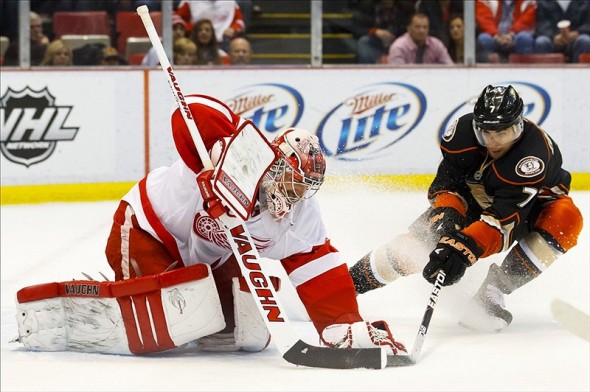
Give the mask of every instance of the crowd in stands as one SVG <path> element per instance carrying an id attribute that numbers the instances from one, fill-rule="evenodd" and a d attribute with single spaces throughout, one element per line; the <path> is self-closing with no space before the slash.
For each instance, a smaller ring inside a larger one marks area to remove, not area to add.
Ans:
<path id="1" fill-rule="evenodd" d="M 360 64 L 464 64 L 464 0 L 350 0 L 350 31 L 356 42 L 356 62 Z M 566 63 L 578 63 L 582 54 L 590 53 L 590 0 L 474 0 L 476 35 L 476 59 L 478 63 L 506 63 L 511 54 L 562 53 Z M 251 64 L 253 52 L 247 33 L 251 21 L 252 1 L 174 0 L 172 22 L 173 34 L 174 64 L 186 66 L 195 65 L 242 65 Z M 117 0 L 107 1 L 85 0 L 31 0 L 30 27 L 30 62 L 32 66 L 67 65 L 129 65 L 129 59 L 117 51 L 117 29 L 112 25 L 111 45 L 107 45 L 71 50 L 63 40 L 43 31 L 43 21 L 51 20 L 53 13 L 63 11 L 106 11 L 114 22 L 116 13 L 123 11 L 134 11 L 138 5 L 145 4 L 153 11 L 161 10 L 161 0 Z M 2 65 L 19 65 L 18 42 L 15 26 L 15 1 L 2 4 L 3 17 L 1 34 L 11 37 L 11 43 L 3 56 Z M 152 49 L 143 56 L 140 64 L 147 67 L 158 66 L 158 61 Z"/>

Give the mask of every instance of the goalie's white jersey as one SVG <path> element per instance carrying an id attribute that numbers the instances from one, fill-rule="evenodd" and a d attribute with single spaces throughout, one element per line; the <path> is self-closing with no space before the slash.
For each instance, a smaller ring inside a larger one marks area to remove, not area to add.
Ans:
<path id="1" fill-rule="evenodd" d="M 204 201 L 196 181 L 196 175 L 179 159 L 170 167 L 159 168 L 151 172 L 145 180 L 145 189 L 139 182 L 123 199 L 130 204 L 142 229 L 163 242 L 171 254 L 178 254 L 185 266 L 201 263 L 210 264 L 214 268 L 228 259 L 233 254 L 220 221 L 210 218 L 204 208 Z M 260 211 L 258 207 L 246 224 L 261 256 L 278 260 L 297 254 L 310 252 L 313 247 L 324 245 L 327 237 L 317 201 L 313 198 L 301 200 L 287 216 L 278 221 L 274 220 L 266 209 Z M 334 254 L 333 261 L 323 260 L 324 270 L 342 264 Z M 151 208 L 143 208 L 148 202 Z"/>
<path id="2" fill-rule="evenodd" d="M 288 275 L 318 332 L 328 325 L 338 322 L 361 322 L 354 286 L 346 264 L 342 262 L 338 251 L 330 244 L 322 218 L 317 200 L 313 197 L 298 202 L 290 213 L 276 222 L 267 210 L 258 204 L 246 224 L 261 256 L 279 261 Z M 203 168 L 183 118 L 177 109 L 172 116 L 172 133 L 180 159 L 170 166 L 154 170 L 132 188 L 123 200 L 129 203 L 141 228 L 163 243 L 173 260 L 179 260 L 186 266 L 201 263 L 209 264 L 215 270 L 233 255 L 221 223 L 207 214 L 196 178 Z M 235 135 L 244 120 L 223 103 L 211 97 L 196 95 L 185 97 L 197 125 L 205 146 L 209 150 L 220 140 Z"/>

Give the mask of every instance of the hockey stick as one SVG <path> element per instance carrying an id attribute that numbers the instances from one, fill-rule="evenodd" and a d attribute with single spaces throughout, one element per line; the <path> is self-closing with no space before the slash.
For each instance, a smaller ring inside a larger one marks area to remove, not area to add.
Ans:
<path id="1" fill-rule="evenodd" d="M 387 366 L 409 366 L 417 363 L 425 338 L 434 310 L 434 308 L 437 302 L 439 293 L 445 280 L 446 276 L 443 270 L 439 270 L 439 272 L 434 283 L 423 318 L 416 337 L 412 351 L 410 355 L 405 355 L 389 356 L 387 362 Z"/>
<path id="2" fill-rule="evenodd" d="M 219 218 L 223 225 L 233 252 L 236 257 L 238 264 L 274 342 L 284 359 L 293 364 L 312 367 L 347 369 L 354 368 L 364 368 L 383 369 L 386 364 L 386 354 L 383 348 L 360 349 L 337 349 L 312 346 L 298 339 L 296 334 L 288 320 L 286 313 L 268 276 L 263 270 L 260 261 L 260 257 L 248 230 L 243 220 L 224 214 Z M 187 126 L 204 168 L 210 170 L 214 168 L 191 112 L 184 98 L 180 85 L 167 57 L 154 26 L 147 6 L 141 5 L 137 10 L 156 53 L 169 85 L 173 93 L 183 118 Z"/>
<path id="3" fill-rule="evenodd" d="M 587 341 L 590 341 L 590 316 L 586 313 L 576 308 L 570 304 L 560 299 L 554 299 L 551 304 L 551 310 L 553 318 L 570 332 L 575 335 Z"/>

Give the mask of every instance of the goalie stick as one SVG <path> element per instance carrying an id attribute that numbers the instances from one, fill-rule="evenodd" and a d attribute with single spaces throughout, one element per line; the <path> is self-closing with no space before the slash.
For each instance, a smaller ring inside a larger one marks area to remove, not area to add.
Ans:
<path id="1" fill-rule="evenodd" d="M 241 215 L 237 212 L 235 218 L 225 214 L 219 218 L 223 225 L 231 247 L 256 304 L 279 351 L 285 360 L 296 365 L 312 367 L 343 369 L 361 368 L 382 369 L 387 365 L 387 356 L 384 348 L 355 349 L 337 349 L 326 347 L 320 347 L 309 345 L 298 338 L 288 320 L 285 311 L 269 278 L 261 266 L 260 257 L 244 221 L 236 217 Z M 137 8 L 137 12 L 141 18 L 149 38 L 155 50 L 161 66 L 196 148 L 205 169 L 210 170 L 214 168 L 191 112 L 184 98 L 178 79 L 174 73 L 152 21 L 147 6 L 143 5 Z"/>

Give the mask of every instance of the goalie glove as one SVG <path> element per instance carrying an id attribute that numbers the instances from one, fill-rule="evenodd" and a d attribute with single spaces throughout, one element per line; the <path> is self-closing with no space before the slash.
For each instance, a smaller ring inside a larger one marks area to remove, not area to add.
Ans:
<path id="1" fill-rule="evenodd" d="M 205 170 L 198 174 L 197 179 L 197 183 L 203 198 L 206 203 L 206 210 L 209 215 L 214 219 L 218 218 L 229 211 L 229 208 L 224 205 L 218 196 L 214 193 L 213 188 L 213 184 L 214 170 Z"/>
<path id="2" fill-rule="evenodd" d="M 361 321 L 350 324 L 346 323 L 342 324 L 333 324 L 328 326 L 322 331 L 320 339 L 325 345 L 335 348 L 369 348 L 382 347 L 386 349 L 388 355 L 406 354 L 407 351 L 404 345 L 394 340 L 388 325 L 385 321 L 377 321 L 373 322 L 365 321 Z"/>

